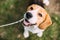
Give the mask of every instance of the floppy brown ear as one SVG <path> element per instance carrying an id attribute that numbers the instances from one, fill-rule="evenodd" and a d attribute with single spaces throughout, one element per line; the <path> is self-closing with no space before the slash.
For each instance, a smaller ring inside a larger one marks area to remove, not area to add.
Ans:
<path id="1" fill-rule="evenodd" d="M 44 19 L 43 24 L 42 22 L 39 26 L 40 29 L 45 29 L 52 24 L 52 22 L 50 17 L 47 13 L 45 20 Z"/>

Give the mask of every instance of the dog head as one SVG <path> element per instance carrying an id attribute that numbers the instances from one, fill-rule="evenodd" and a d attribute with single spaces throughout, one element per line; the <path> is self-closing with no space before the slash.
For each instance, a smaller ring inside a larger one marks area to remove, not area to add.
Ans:
<path id="1" fill-rule="evenodd" d="M 23 22 L 25 26 L 29 26 L 36 25 L 40 28 L 43 29 L 47 29 L 45 28 L 52 24 L 52 22 L 50 17 L 46 11 L 42 6 L 35 4 L 33 4 L 31 5 L 27 8 L 26 14 L 25 12 L 24 17 L 24 21 Z"/>
<path id="2" fill-rule="evenodd" d="M 52 24 L 51 18 L 50 17 L 46 11 L 45 9 L 40 6 L 36 4 L 32 4 L 34 5 L 30 5 L 27 9 L 27 11 L 24 15 L 25 21 L 24 19 L 24 24 L 27 26 L 34 24 L 38 26 L 40 27 L 38 28 L 44 29 L 50 25 Z"/>

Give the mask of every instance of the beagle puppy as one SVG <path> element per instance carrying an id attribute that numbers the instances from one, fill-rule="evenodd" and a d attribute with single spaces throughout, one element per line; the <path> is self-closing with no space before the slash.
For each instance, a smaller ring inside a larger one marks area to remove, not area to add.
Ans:
<path id="1" fill-rule="evenodd" d="M 43 0 L 43 2 L 40 1 L 42 0 L 33 0 L 36 2 L 34 3 L 33 3 L 29 6 L 28 7 L 26 13 L 24 15 L 23 25 L 24 27 L 24 33 L 23 34 L 25 38 L 29 37 L 29 32 L 32 32 L 34 35 L 36 33 L 38 37 L 42 37 L 42 35 L 45 29 L 52 24 L 51 18 L 50 17 L 46 10 L 44 9 L 43 4 L 43 3 L 47 5 L 49 4 L 49 1 L 47 0 Z M 40 6 L 39 4 L 40 2 Z M 39 2 L 39 3 L 38 4 L 38 2 Z"/>

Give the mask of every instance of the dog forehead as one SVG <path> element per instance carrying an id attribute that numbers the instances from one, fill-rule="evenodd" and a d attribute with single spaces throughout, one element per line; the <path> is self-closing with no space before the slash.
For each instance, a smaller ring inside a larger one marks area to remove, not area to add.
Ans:
<path id="1" fill-rule="evenodd" d="M 31 4 L 33 5 L 28 6 L 27 10 L 28 10 L 32 7 L 34 10 L 37 9 L 42 9 L 44 8 L 36 4 Z"/>
<path id="2" fill-rule="evenodd" d="M 33 10 L 35 10 L 39 9 L 38 12 L 46 14 L 47 13 L 45 9 L 42 7 L 36 4 L 31 4 L 33 5 L 28 6 L 27 11 L 29 11 L 32 6 Z"/>

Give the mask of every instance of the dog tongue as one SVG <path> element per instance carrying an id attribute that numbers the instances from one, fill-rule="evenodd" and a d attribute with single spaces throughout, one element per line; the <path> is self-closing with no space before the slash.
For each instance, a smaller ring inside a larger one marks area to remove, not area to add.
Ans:
<path id="1" fill-rule="evenodd" d="M 29 25 L 29 23 L 24 20 L 24 24 L 27 25 Z"/>

